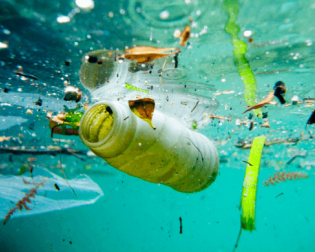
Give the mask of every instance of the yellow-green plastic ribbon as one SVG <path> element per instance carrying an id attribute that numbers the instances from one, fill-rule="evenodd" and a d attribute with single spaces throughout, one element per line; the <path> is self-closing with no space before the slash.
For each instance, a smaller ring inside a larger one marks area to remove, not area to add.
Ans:
<path id="1" fill-rule="evenodd" d="M 256 102 L 257 93 L 257 89 L 256 80 L 254 74 L 246 57 L 247 48 L 247 44 L 238 38 L 238 34 L 240 30 L 240 28 L 236 22 L 237 17 L 239 12 L 239 5 L 238 0 L 225 0 L 223 4 L 223 8 L 226 12 L 228 16 L 227 22 L 225 26 L 225 31 L 231 35 L 231 42 L 235 49 L 233 50 L 234 58 L 234 63 L 240 75 L 245 86 L 245 93 L 244 98 L 246 102 L 249 106 L 253 106 Z M 260 109 L 257 109 L 253 111 L 257 115 L 261 115 L 262 113 Z"/>
<path id="2" fill-rule="evenodd" d="M 255 228 L 255 216 L 256 198 L 257 186 L 260 164 L 262 151 L 265 143 L 266 138 L 265 136 L 261 136 L 255 138 L 253 142 L 248 162 L 246 169 L 245 176 L 243 183 L 243 187 L 240 206 L 240 210 L 242 211 L 241 216 L 241 225 L 238 237 L 233 251 L 235 251 L 238 246 L 238 242 L 239 242 L 242 230 L 246 230 L 253 231 Z"/>
<path id="3" fill-rule="evenodd" d="M 245 178 L 244 178 L 240 209 L 242 211 L 241 218 L 241 229 L 253 231 L 255 228 L 255 212 L 256 198 L 257 184 L 259 172 L 261 156 L 265 141 L 266 137 L 265 136 L 261 136 L 255 138 L 253 142 L 248 162 L 249 163 L 246 168 Z"/>
<path id="4" fill-rule="evenodd" d="M 148 94 L 148 92 L 146 90 L 142 89 L 136 87 L 131 85 L 132 84 L 125 83 L 125 87 L 129 89 L 128 90 L 132 89 L 132 90 L 144 92 L 144 93 Z"/>

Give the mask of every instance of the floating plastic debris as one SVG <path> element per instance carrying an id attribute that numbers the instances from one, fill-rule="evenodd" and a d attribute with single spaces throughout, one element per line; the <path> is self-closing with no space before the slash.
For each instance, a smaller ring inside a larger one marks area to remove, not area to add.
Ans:
<path id="1" fill-rule="evenodd" d="M 204 190 L 214 182 L 218 173 L 219 167 L 219 160 L 216 148 L 212 142 L 208 138 L 201 134 L 188 129 L 175 119 L 164 114 L 158 111 L 154 111 L 154 116 L 152 117 L 154 107 L 149 98 L 137 105 L 135 101 L 131 101 L 130 108 L 121 102 L 117 102 L 102 101 L 91 106 L 86 112 L 82 118 L 79 131 L 82 142 L 87 146 L 98 156 L 102 158 L 117 169 L 131 175 L 153 183 L 162 183 L 180 192 L 192 193 Z M 113 116 L 108 116 L 108 107 L 112 112 Z"/>
<path id="2" fill-rule="evenodd" d="M 73 101 L 78 102 L 80 101 L 82 96 L 82 92 L 79 88 L 72 86 L 67 86 L 65 90 L 65 95 L 63 99 L 66 101 Z"/>
<path id="3" fill-rule="evenodd" d="M 58 16 L 57 18 L 57 22 L 60 23 L 67 23 L 71 21 L 69 20 L 71 20 L 69 16 Z"/>
<path id="4" fill-rule="evenodd" d="M 250 37 L 252 35 L 252 31 L 251 30 L 247 30 L 243 32 L 243 36 L 246 37 Z"/>
<path id="5" fill-rule="evenodd" d="M 16 203 L 25 197 L 25 193 L 29 192 L 34 187 L 34 183 L 38 184 L 43 181 L 43 186 L 36 188 L 37 192 L 34 198 L 31 198 L 31 202 L 26 203 L 28 207 L 20 211 L 16 211 L 12 214 L 11 218 L 34 215 L 58 210 L 62 210 L 85 205 L 92 204 L 98 200 L 103 194 L 103 193 L 99 186 L 86 175 L 80 175 L 74 179 L 68 181 L 71 185 L 71 186 L 78 196 L 77 199 L 64 179 L 42 168 L 36 168 L 33 173 L 34 175 L 33 179 L 27 176 L 0 176 L 0 202 L 1 206 L 0 211 L 0 219 L 5 218 L 6 215 L 14 206 L 12 202 Z M 56 183 L 58 186 L 59 190 L 56 190 Z M 27 208 L 31 209 L 26 212 Z"/>
<path id="6" fill-rule="evenodd" d="M 86 9 L 93 9 L 94 7 L 94 1 L 92 0 L 76 0 L 76 5 L 81 8 Z"/>
<path id="7" fill-rule="evenodd" d="M 170 14 L 168 10 L 165 10 L 161 12 L 159 16 L 162 20 L 166 20 L 169 16 Z"/>
<path id="8" fill-rule="evenodd" d="M 8 44 L 5 40 L 3 44 L 3 42 L 0 42 L 0 49 L 3 49 L 8 48 Z"/>
<path id="9" fill-rule="evenodd" d="M 186 78 L 188 74 L 184 69 L 180 68 L 180 61 L 178 60 L 176 69 L 176 61 L 174 54 L 179 53 L 179 49 L 171 48 L 167 49 L 174 49 L 173 55 L 168 56 L 165 54 L 166 48 L 160 48 L 143 46 L 137 46 L 126 50 L 124 55 L 123 51 L 101 50 L 93 51 L 85 54 L 82 58 L 82 63 L 80 71 L 80 78 L 82 85 L 91 92 L 92 100 L 99 101 L 103 100 L 114 101 L 119 101 L 128 105 L 128 100 L 140 99 L 136 96 L 147 97 L 154 99 L 157 105 L 155 108 L 168 116 L 175 118 L 191 129 L 192 125 L 191 122 L 194 121 L 198 124 L 198 129 L 202 129 L 206 125 L 210 123 L 210 120 L 206 121 L 203 113 L 214 114 L 220 104 L 211 97 L 201 96 L 194 92 L 201 90 L 205 92 L 216 91 L 211 84 L 200 82 L 192 81 Z M 140 59 L 141 63 L 137 63 L 128 59 Z M 121 62 L 116 60 L 121 57 Z M 194 108 L 198 101 L 198 107 Z M 94 63 L 99 61 L 103 64 Z M 162 87 L 160 80 L 163 80 Z"/>

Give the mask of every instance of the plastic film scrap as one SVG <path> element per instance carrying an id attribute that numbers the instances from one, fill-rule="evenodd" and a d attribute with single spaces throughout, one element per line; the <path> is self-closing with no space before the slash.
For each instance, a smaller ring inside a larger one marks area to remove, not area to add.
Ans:
<path id="1" fill-rule="evenodd" d="M 74 195 L 64 179 L 52 173 L 45 169 L 37 168 L 33 174 L 33 178 L 26 176 L 0 176 L 0 219 L 4 219 L 9 210 L 15 206 L 14 204 L 23 198 L 30 189 L 34 188 L 34 184 L 42 182 L 44 186 L 40 186 L 37 190 L 36 198 L 31 198 L 31 203 L 27 203 L 27 207 L 32 210 L 28 210 L 23 209 L 20 211 L 15 211 L 11 218 L 25 216 L 34 215 L 58 210 L 62 210 L 80 206 L 92 204 L 98 200 L 103 194 L 101 188 L 86 175 L 80 175 L 73 179 L 68 181 L 78 196 L 78 198 Z"/>

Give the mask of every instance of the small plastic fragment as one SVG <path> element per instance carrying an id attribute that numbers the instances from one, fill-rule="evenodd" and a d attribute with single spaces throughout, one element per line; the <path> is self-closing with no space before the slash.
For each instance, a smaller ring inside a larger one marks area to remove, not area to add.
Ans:
<path id="1" fill-rule="evenodd" d="M 141 91 L 147 94 L 149 93 L 146 91 L 146 90 L 138 88 L 130 84 L 126 83 L 125 82 L 125 86 L 129 91 L 131 89 L 137 91 Z"/>
<path id="2" fill-rule="evenodd" d="M 297 105 L 300 100 L 298 96 L 296 95 L 295 95 L 291 98 L 292 104 L 293 105 Z"/>
<path id="3" fill-rule="evenodd" d="M 32 114 L 33 116 L 33 110 L 29 109 L 26 111 L 26 114 Z"/>
<path id="4" fill-rule="evenodd" d="M 63 99 L 66 101 L 73 101 L 78 102 L 80 101 L 82 96 L 82 92 L 79 88 L 72 86 L 67 86 L 65 90 L 65 95 Z"/>

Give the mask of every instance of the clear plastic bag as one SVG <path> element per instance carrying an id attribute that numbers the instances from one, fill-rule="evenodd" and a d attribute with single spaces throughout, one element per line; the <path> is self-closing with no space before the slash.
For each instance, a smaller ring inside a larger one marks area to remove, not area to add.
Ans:
<path id="1" fill-rule="evenodd" d="M 28 176 L 0 176 L 0 219 L 4 219 L 9 211 L 18 205 L 15 204 L 20 201 L 31 189 L 37 187 L 35 197 L 29 197 L 31 203 L 25 202 L 27 208 L 23 207 L 21 210 L 16 209 L 10 218 L 39 214 L 52 211 L 61 210 L 84 205 L 92 204 L 98 200 L 103 194 L 101 188 L 86 175 L 80 175 L 73 179 L 68 181 L 78 197 L 75 196 L 65 179 L 58 176 L 42 168 L 37 168 L 33 174 L 33 179 Z M 25 210 L 28 208 L 32 210 Z M 42 182 L 42 185 L 38 185 Z"/>

